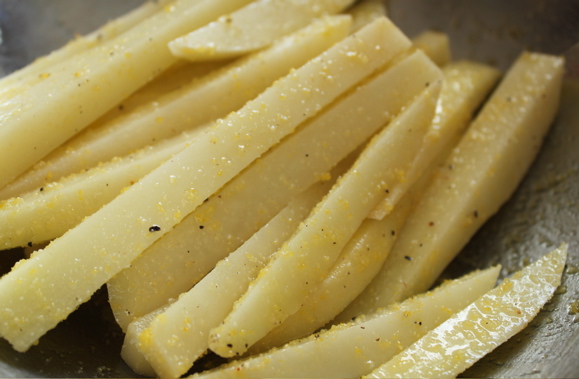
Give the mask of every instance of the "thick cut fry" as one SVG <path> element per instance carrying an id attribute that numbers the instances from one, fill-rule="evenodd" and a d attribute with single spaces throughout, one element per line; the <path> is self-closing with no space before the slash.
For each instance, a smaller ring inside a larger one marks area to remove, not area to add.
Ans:
<path id="1" fill-rule="evenodd" d="M 95 131 L 88 130 L 52 154 L 46 163 L 27 173 L 10 186 L 20 190 L 40 187 L 49 177 L 51 182 L 58 178 L 119 156 L 125 155 L 134 150 L 221 117 L 242 107 L 248 100 L 252 99 L 276 80 L 324 51 L 347 35 L 351 20 L 345 16 L 335 16 L 323 19 L 281 40 L 269 49 L 233 63 L 212 75 L 189 84 L 175 92 L 162 97 L 126 116 L 115 119 Z"/>
<path id="2" fill-rule="evenodd" d="M 556 289 L 560 285 L 567 254 L 566 244 L 518 272 L 510 278 L 504 280 L 501 285 L 487 293 L 463 310 L 456 314 L 366 377 L 368 378 L 454 378 L 471 366 L 477 361 L 526 327 L 553 295 Z"/>
<path id="3" fill-rule="evenodd" d="M 77 133 L 175 62 L 176 58 L 172 56 L 166 46 L 169 41 L 184 33 L 208 23 L 219 16 L 247 4 L 251 0 L 178 0 L 161 12 L 157 13 L 118 37 L 94 49 L 89 50 L 77 56 L 71 63 L 66 61 L 51 68 L 48 77 L 30 89 L 0 105 L 2 116 L 0 131 L 0 161 L 12 163 L 1 167 L 0 175 L 0 189 L 61 144 Z"/>
<path id="4" fill-rule="evenodd" d="M 313 0 L 309 1 L 297 0 L 257 0 L 235 12 L 223 16 L 211 23 L 184 36 L 179 37 L 168 44 L 172 53 L 178 57 L 194 61 L 205 60 L 223 59 L 243 55 L 267 47 L 278 38 L 290 33 L 310 23 L 312 19 L 328 14 L 338 13 L 352 3 L 354 0 Z"/>
<path id="5" fill-rule="evenodd" d="M 121 356 L 123 359 L 135 373 L 148 377 L 153 377 L 157 376 L 153 368 L 146 359 L 139 349 L 139 337 L 142 332 L 147 329 L 154 318 L 165 311 L 169 304 L 156 310 L 130 323 L 127 328 L 121 351 Z"/>
<path id="6" fill-rule="evenodd" d="M 440 74 L 438 68 L 421 53 L 417 52 L 379 73 L 338 101 L 249 167 L 163 238 L 146 251 L 125 270 L 108 283 L 111 307 L 122 329 L 133 319 L 145 315 L 188 290 L 224 256 L 238 247 L 260 227 L 284 207 L 288 201 L 315 182 L 348 154 L 365 141 L 396 114 L 424 88 L 425 83 L 434 81 Z M 243 218 L 231 217 L 232 214 L 244 214 Z"/>
<path id="7" fill-rule="evenodd" d="M 440 89 L 438 80 L 427 89 L 399 116 L 386 128 L 375 137 L 354 165 L 332 189 L 287 243 L 274 254 L 271 261 L 237 303 L 222 325 L 212 330 L 210 338 L 210 349 L 222 356 L 228 357 L 241 354 L 300 307 L 303 300 L 324 278 L 347 242 L 370 212 L 381 199 L 384 193 L 412 183 L 412 178 L 405 178 L 405 172 L 413 166 L 415 157 L 422 147 L 432 120 Z"/>
<path id="8" fill-rule="evenodd" d="M 290 343 L 279 349 L 275 349 L 257 356 L 231 363 L 211 371 L 192 376 L 196 378 L 294 378 L 298 377 L 327 378 L 355 378 L 368 373 L 382 363 L 416 341 L 430 330 L 446 320 L 454 313 L 462 309 L 493 287 L 496 281 L 500 268 L 496 267 L 475 273 L 453 281 L 448 282 L 428 293 L 420 295 L 355 322 L 336 326 L 329 330 L 318 333 L 307 338 Z"/>
<path id="9" fill-rule="evenodd" d="M 332 47 L 323 54 L 277 82 L 254 100 L 249 102 L 239 111 L 218 122 L 212 130 L 186 149 L 161 166 L 43 250 L 20 264 L 0 280 L 0 333 L 19 351 L 24 351 L 93 294 L 99 288 L 121 270 L 129 266 L 133 260 L 245 167 L 286 135 L 292 132 L 299 123 L 312 116 L 346 90 L 409 46 L 409 41 L 388 19 L 380 19 Z"/>
<path id="10" fill-rule="evenodd" d="M 147 148 L 129 156 L 113 160 L 89 170 L 72 175 L 60 181 L 39 188 L 22 196 L 0 202 L 0 231 L 0 249 L 25 246 L 51 240 L 60 236 L 116 197 L 126 188 L 130 186 L 176 154 L 183 150 L 199 135 L 207 131 L 210 127 L 206 126 L 153 147 Z"/>
<path id="11" fill-rule="evenodd" d="M 381 0 L 363 0 L 347 11 L 353 17 L 352 31 L 354 32 L 360 29 L 374 20 L 378 18 L 386 16 L 387 12 L 385 2 Z"/>
<path id="12" fill-rule="evenodd" d="M 433 174 L 438 167 L 448 156 L 460 139 L 471 120 L 473 114 L 487 97 L 499 78 L 500 74 L 498 70 L 482 64 L 466 61 L 460 61 L 448 65 L 443 69 L 444 79 L 440 97 L 435 116 L 433 128 L 438 131 L 437 142 L 437 148 L 432 151 L 431 163 L 425 173 L 424 186 L 428 184 Z M 389 213 L 392 207 L 390 199 L 384 199 L 368 217 L 379 220 Z"/>
<path id="13" fill-rule="evenodd" d="M 69 59 L 82 52 L 99 45 L 125 32 L 129 29 L 157 12 L 171 1 L 162 0 L 164 1 L 150 1 L 145 3 L 124 15 L 107 23 L 95 31 L 85 36 L 80 36 L 69 42 L 69 43 L 45 56 L 37 59 L 30 64 L 0 79 L 0 98 L 6 99 L 20 92 L 34 84 L 47 78 L 52 67 L 57 64 Z"/>
<path id="14" fill-rule="evenodd" d="M 449 38 L 447 34 L 433 31 L 425 31 L 412 39 L 413 44 L 418 48 L 424 51 L 438 66 L 442 67 L 450 63 L 452 59 Z"/>
<path id="15" fill-rule="evenodd" d="M 280 325 L 272 330 L 249 349 L 248 353 L 253 354 L 265 351 L 282 345 L 292 340 L 304 337 L 323 327 L 345 308 L 355 297 L 359 295 L 377 273 L 385 260 L 410 211 L 414 198 L 410 192 L 396 206 L 391 214 L 379 221 L 366 219 L 345 247 L 336 263 L 322 283 L 305 299 L 303 304 L 297 312 L 291 315 Z"/>
<path id="16" fill-rule="evenodd" d="M 140 343 L 139 347 L 153 367 L 159 377 L 179 377 L 189 370 L 195 360 L 207 351 L 209 331 L 223 321 L 232 308 L 235 301 L 246 291 L 250 281 L 254 279 L 273 253 L 295 232 L 299 223 L 304 220 L 315 205 L 328 191 L 335 180 L 316 184 L 292 202 L 239 248 L 217 264 L 215 268 L 189 291 L 183 295 L 164 312 L 153 320 L 150 326 L 139 337 Z M 348 167 L 349 161 L 332 174 L 333 179 Z"/>
<path id="17" fill-rule="evenodd" d="M 346 320 L 358 314 L 363 314 L 405 298 L 428 288 L 481 225 L 510 197 L 539 150 L 543 138 L 554 117 L 559 101 L 563 68 L 563 59 L 546 55 L 525 53 L 516 62 L 440 170 L 407 222 L 382 270 L 368 287 L 346 310 L 337 320 Z M 406 260 L 404 256 L 411 256 L 411 261 Z"/>

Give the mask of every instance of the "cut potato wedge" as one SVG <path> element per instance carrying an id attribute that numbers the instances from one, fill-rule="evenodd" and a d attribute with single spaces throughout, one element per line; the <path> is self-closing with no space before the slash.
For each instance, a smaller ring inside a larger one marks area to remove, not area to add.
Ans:
<path id="1" fill-rule="evenodd" d="M 0 279 L 0 334 L 10 342 L 17 351 L 25 351 L 45 333 L 66 317 L 116 274 L 130 265 L 133 260 L 244 168 L 282 138 L 293 131 L 299 123 L 312 116 L 350 87 L 409 47 L 410 41 L 386 18 L 374 22 L 351 37 L 346 38 L 312 61 L 279 80 L 254 100 L 249 102 L 239 111 L 218 122 L 211 131 L 148 175 L 118 197 L 29 259 L 15 266 L 11 272 Z"/>
<path id="2" fill-rule="evenodd" d="M 501 285 L 492 290 L 427 334 L 411 346 L 364 378 L 454 378 L 471 366 L 477 361 L 526 327 L 553 295 L 560 283 L 567 256 L 567 244 L 557 249 L 503 281 Z"/>
<path id="3" fill-rule="evenodd" d="M 122 329 L 133 319 L 145 315 L 188 290 L 220 260 L 240 245 L 286 205 L 289 200 L 327 174 L 329 170 L 389 121 L 411 100 L 424 89 L 426 83 L 435 81 L 441 75 L 439 70 L 422 52 L 416 52 L 401 60 L 386 66 L 378 73 L 336 102 L 250 166 L 164 237 L 148 249 L 127 269 L 120 273 L 108 283 L 111 307 Z M 244 214 L 243 218 L 231 217 L 231 214 Z"/>
<path id="4" fill-rule="evenodd" d="M 412 184 L 413 178 L 406 176 L 406 172 L 414 166 L 416 157 L 425 143 L 434 113 L 441 86 L 440 80 L 432 84 L 389 125 L 374 138 L 349 171 L 344 175 L 296 232 L 273 256 L 269 264 L 265 267 L 222 324 L 211 331 L 210 342 L 211 350 L 224 357 L 239 355 L 298 310 L 304 299 L 325 277 L 347 242 L 370 212 L 386 193 Z"/>
<path id="5" fill-rule="evenodd" d="M 308 1 L 298 0 L 257 0 L 235 12 L 223 16 L 211 23 L 186 35 L 180 37 L 170 42 L 169 47 L 172 53 L 177 57 L 193 61 L 223 59 L 234 57 L 250 53 L 268 46 L 277 39 L 306 25 L 313 19 L 323 15 L 337 13 L 349 6 L 354 0 L 312 0 Z"/>
<path id="6" fill-rule="evenodd" d="M 20 177 L 1 194 L 16 187 L 19 191 L 28 190 L 42 186 L 46 180 L 53 181 L 61 177 L 93 166 L 103 161 L 107 161 L 116 156 L 123 156 L 135 150 L 214 120 L 240 108 L 268 87 L 278 78 L 287 74 L 290 70 L 301 66 L 309 60 L 323 52 L 348 34 L 350 20 L 348 16 L 334 16 L 325 18 L 279 41 L 270 48 L 264 51 L 235 62 L 208 76 L 192 82 L 177 90 L 138 108 L 133 112 L 114 119 L 97 129 L 87 131 L 62 147 L 49 156 L 46 162 Z"/>
<path id="7" fill-rule="evenodd" d="M 443 270 L 484 222 L 511 196 L 539 150 L 544 136 L 555 115 L 559 101 L 564 63 L 562 58 L 538 54 L 525 53 L 518 59 L 442 167 L 407 222 L 383 269 L 366 289 L 336 321 L 346 320 L 359 314 L 366 313 L 425 290 L 430 287 Z"/>
<path id="8" fill-rule="evenodd" d="M 298 377 L 325 378 L 355 378 L 368 373 L 394 356 L 450 317 L 454 313 L 464 308 L 493 287 L 501 268 L 495 267 L 482 271 L 473 273 L 463 278 L 448 282 L 430 292 L 415 297 L 406 301 L 350 323 L 339 325 L 301 340 L 292 342 L 281 348 L 242 360 L 235 361 L 214 370 L 192 376 L 196 378 L 294 378 Z"/>
<path id="9" fill-rule="evenodd" d="M 424 51 L 438 66 L 443 67 L 450 63 L 452 59 L 452 55 L 450 45 L 450 41 L 448 35 L 444 33 L 432 31 L 426 31 L 412 38 L 413 45 Z"/>

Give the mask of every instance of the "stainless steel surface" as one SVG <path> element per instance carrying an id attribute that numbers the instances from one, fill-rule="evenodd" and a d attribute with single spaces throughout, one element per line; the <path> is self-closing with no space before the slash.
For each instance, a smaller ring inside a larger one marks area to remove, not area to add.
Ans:
<path id="1" fill-rule="evenodd" d="M 482 228 L 444 275 L 455 276 L 472 269 L 498 263 L 504 266 L 503 275 L 507 275 L 564 241 L 570 243 L 570 256 L 561 289 L 527 329 L 496 350 L 464 374 L 469 377 L 579 377 L 579 315 L 569 314 L 570 305 L 579 300 L 579 111 L 579 85 L 567 83 L 563 99 L 563 107 L 534 165 L 513 198 Z M 456 58 L 470 58 L 492 63 L 505 70 L 524 48 L 560 55 L 579 40 L 579 1 L 565 0 L 439 0 L 390 0 L 391 17 L 411 36 L 428 27 L 451 34 L 453 51 Z M 134 375 L 119 357 L 121 337 L 103 303 L 107 299 L 101 294 L 40 340 L 40 344 L 25 354 L 15 353 L 4 340 L 0 340 L 0 377 L 125 377 Z M 73 35 L 90 31 L 113 15 L 121 13 L 142 2 L 138 0 L 0 0 L 0 73 L 7 73 L 65 42 Z M 17 251 L 0 254 L 0 272 L 19 256 Z M 568 72 L 578 72 L 579 63 L 576 59 Z"/>

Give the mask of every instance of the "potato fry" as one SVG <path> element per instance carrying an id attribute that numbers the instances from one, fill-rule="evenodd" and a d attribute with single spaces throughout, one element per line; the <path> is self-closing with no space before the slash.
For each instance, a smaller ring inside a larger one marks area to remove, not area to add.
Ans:
<path id="1" fill-rule="evenodd" d="M 451 55 L 450 43 L 448 35 L 444 33 L 432 31 L 426 31 L 411 39 L 413 44 L 418 48 L 424 51 L 438 66 L 442 67 L 450 63 L 452 59 Z"/>
<path id="2" fill-rule="evenodd" d="M 99 288 L 121 270 L 129 266 L 133 260 L 245 167 L 282 138 L 293 131 L 299 123 L 312 116 L 342 93 L 409 46 L 409 40 L 387 19 L 380 19 L 340 42 L 315 59 L 281 79 L 255 99 L 249 102 L 239 111 L 218 122 L 211 131 L 148 175 L 39 253 L 15 266 L 11 272 L 0 279 L 0 333 L 19 351 L 25 351 L 47 331 L 64 319 Z M 304 108 L 304 102 L 312 105 Z"/>
<path id="3" fill-rule="evenodd" d="M 360 296 L 338 317 L 337 321 L 348 319 L 398 301 L 428 288 L 481 225 L 510 197 L 536 155 L 543 137 L 552 121 L 558 105 L 564 64 L 562 58 L 537 54 L 525 53 L 518 59 L 439 171 L 405 226 L 382 270 Z"/>
<path id="4" fill-rule="evenodd" d="M 227 364 L 216 369 L 191 376 L 195 378 L 236 378 L 240 377 L 263 378 L 294 378 L 298 377 L 353 378 L 366 374 L 413 343 L 430 330 L 449 318 L 452 314 L 467 306 L 494 286 L 501 267 L 496 267 L 473 273 L 454 281 L 450 281 L 431 291 L 351 323 L 340 325 L 259 355 Z"/>
<path id="5" fill-rule="evenodd" d="M 435 170 L 443 162 L 460 139 L 471 120 L 472 115 L 486 98 L 498 80 L 500 75 L 499 71 L 489 66 L 468 61 L 459 61 L 448 65 L 443 69 L 444 79 L 439 102 L 436 112 L 433 129 L 437 131 L 437 148 L 432 151 L 431 163 L 425 173 L 424 186 L 428 184 Z M 379 220 L 389 213 L 392 206 L 390 199 L 384 199 L 368 217 Z"/>
<path id="6" fill-rule="evenodd" d="M 243 55 L 266 47 L 279 38 L 301 28 L 322 15 L 338 13 L 352 3 L 354 0 L 313 0 L 305 2 L 301 0 L 257 0 L 233 13 L 222 16 L 217 20 L 203 27 L 193 31 L 170 42 L 168 47 L 175 56 L 193 61 L 223 59 Z"/>
<path id="7" fill-rule="evenodd" d="M 166 69 L 177 60 L 166 48 L 166 43 L 180 35 L 205 24 L 221 15 L 247 4 L 251 0 L 178 0 L 164 10 L 143 21 L 122 35 L 98 47 L 79 54 L 72 63 L 64 62 L 52 68 L 43 80 L 29 90 L 17 95 L 7 102 L 0 104 L 2 115 L 2 126 L 0 130 L 0 161 L 12 163 L 2 166 L 0 173 L 0 189 L 46 155 Z M 38 129 L 38 123 L 42 123 L 43 127 Z"/>
<path id="8" fill-rule="evenodd" d="M 209 125 L 155 146 L 144 149 L 128 156 L 114 160 L 39 188 L 22 196 L 0 202 L 0 228 L 4 231 L 0 236 L 0 250 L 44 242 L 59 237 L 119 195 L 123 191 L 176 154 L 185 149 L 196 137 L 209 130 Z"/>
<path id="9" fill-rule="evenodd" d="M 416 53 L 401 61 L 387 66 L 367 83 L 360 85 L 255 162 L 182 222 L 163 238 L 148 249 L 124 271 L 120 273 L 108 283 L 110 303 L 119 325 L 124 329 L 132 319 L 145 315 L 188 290 L 226 255 L 238 247 L 286 205 L 288 201 L 326 174 L 336 164 L 373 134 L 423 89 L 426 82 L 431 82 L 440 75 L 438 68 L 421 53 Z M 231 217 L 232 214 L 244 214 L 243 218 Z"/>
<path id="10" fill-rule="evenodd" d="M 345 245 L 369 213 L 382 198 L 383 194 L 399 187 L 409 186 L 414 180 L 404 175 L 414 164 L 414 158 L 422 147 L 433 117 L 440 89 L 440 82 L 436 80 L 417 99 L 386 128 L 375 137 L 356 162 L 298 229 L 291 239 L 274 254 L 270 263 L 265 267 L 222 324 L 212 331 L 210 337 L 210 349 L 222 356 L 229 357 L 241 354 L 300 307 L 304 298 L 323 280 Z"/>
<path id="11" fill-rule="evenodd" d="M 42 186 L 47 179 L 53 181 L 61 177 L 111 159 L 116 156 L 123 156 L 135 150 L 224 116 L 242 107 L 248 100 L 252 99 L 281 76 L 285 75 L 293 68 L 299 67 L 331 46 L 347 35 L 351 20 L 346 16 L 335 16 L 323 19 L 283 39 L 270 48 L 233 63 L 209 76 L 193 82 L 174 92 L 155 100 L 151 103 L 139 108 L 135 112 L 113 120 L 96 130 L 88 130 L 53 153 L 45 163 L 25 174 L 0 194 L 8 192 L 13 196 L 15 191 L 29 190 Z"/>
<path id="12" fill-rule="evenodd" d="M 459 312 L 373 372 L 364 378 L 454 378 L 471 366 L 477 361 L 526 327 L 553 295 L 560 283 L 567 255 L 567 244 L 562 246 L 503 281 L 501 285 L 491 290 L 466 308 Z"/>

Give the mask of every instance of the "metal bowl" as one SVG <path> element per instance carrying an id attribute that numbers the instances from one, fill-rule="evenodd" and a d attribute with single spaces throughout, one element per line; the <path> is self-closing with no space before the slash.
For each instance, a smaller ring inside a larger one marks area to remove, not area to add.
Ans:
<path id="1" fill-rule="evenodd" d="M 444 276 L 456 276 L 473 269 L 499 263 L 503 265 L 503 276 L 510 274 L 564 241 L 569 243 L 570 254 L 562 285 L 553 299 L 527 328 L 464 373 L 465 377 L 579 377 L 579 315 L 573 314 L 571 305 L 579 300 L 579 106 L 579 85 L 570 78 L 579 68 L 577 50 L 568 50 L 579 38 L 579 0 L 484 0 L 389 0 L 391 18 L 411 36 L 427 28 L 444 31 L 450 34 L 454 57 L 476 59 L 506 69 L 524 49 L 556 54 L 566 54 L 569 58 L 569 77 L 565 85 L 562 108 L 535 163 L 512 199 L 486 224 L 445 272 Z M 102 292 L 41 339 L 39 344 L 23 354 L 15 352 L 6 341 L 0 339 L 0 377 L 136 377 L 119 356 L 122 336 L 106 304 L 106 295 Z M 0 0 L 0 74 L 8 73 L 68 41 L 74 34 L 89 32 L 107 20 L 136 6 L 143 0 L 51 0 Z M 0 273 L 5 272 L 22 253 L 15 250 L 0 254 Z"/>

